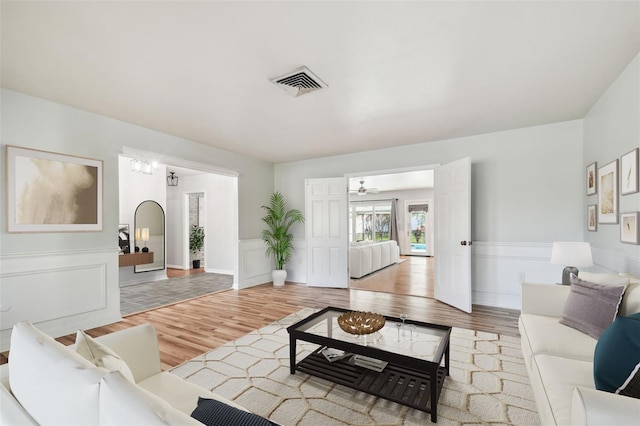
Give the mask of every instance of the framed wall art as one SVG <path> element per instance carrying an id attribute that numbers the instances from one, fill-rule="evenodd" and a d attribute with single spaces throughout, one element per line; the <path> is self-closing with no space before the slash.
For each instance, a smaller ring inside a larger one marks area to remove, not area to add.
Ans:
<path id="1" fill-rule="evenodd" d="M 593 195 L 597 193 L 597 175 L 596 177 L 597 169 L 597 162 L 593 162 L 587 166 L 586 171 L 586 195 Z"/>
<path id="2" fill-rule="evenodd" d="M 620 168 L 621 172 L 620 177 L 620 183 L 621 187 L 620 189 L 621 195 L 625 195 L 639 192 L 639 173 L 638 169 L 639 155 L 640 148 L 635 148 L 635 149 L 626 154 L 621 157 Z"/>
<path id="3" fill-rule="evenodd" d="M 640 212 L 631 212 L 629 213 L 622 213 L 620 216 L 621 227 L 620 232 L 620 241 L 623 243 L 636 244 L 636 245 L 640 244 L 640 237 L 638 225 L 639 218 Z"/>
<path id="4" fill-rule="evenodd" d="M 101 231 L 103 226 L 103 162 L 97 160 L 13 146 L 6 146 L 6 156 L 7 232 L 58 232 Z"/>
<path id="5" fill-rule="evenodd" d="M 598 168 L 598 209 L 597 213 L 598 219 L 598 223 L 605 224 L 618 224 L 618 159 Z"/>
<path id="6" fill-rule="evenodd" d="M 593 204 L 595 205 L 588 205 L 587 208 L 587 230 L 592 232 L 597 231 L 597 205 Z"/>

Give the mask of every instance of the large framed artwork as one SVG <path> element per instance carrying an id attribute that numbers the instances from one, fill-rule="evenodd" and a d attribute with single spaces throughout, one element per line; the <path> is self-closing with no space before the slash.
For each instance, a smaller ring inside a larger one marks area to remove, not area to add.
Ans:
<path id="1" fill-rule="evenodd" d="M 618 224 L 618 159 L 598 168 L 598 223 L 605 224 Z"/>
<path id="2" fill-rule="evenodd" d="M 639 218 L 640 212 L 631 212 L 629 213 L 624 213 L 620 215 L 621 227 L 621 234 L 620 239 L 622 243 L 636 244 L 636 245 L 640 244 L 640 235 L 638 225 Z"/>
<path id="3" fill-rule="evenodd" d="M 58 232 L 101 231 L 103 226 L 103 162 L 97 160 L 13 146 L 6 146 L 6 156 L 7 232 Z"/>
<path id="4" fill-rule="evenodd" d="M 626 154 L 621 157 L 621 177 L 620 181 L 621 187 L 621 194 L 624 195 L 639 192 L 639 173 L 638 169 L 639 155 L 640 148 L 635 148 L 635 149 Z"/>
<path id="5" fill-rule="evenodd" d="M 597 206 L 595 205 L 588 205 L 587 208 L 587 230 L 593 232 L 597 231 Z"/>
<path id="6" fill-rule="evenodd" d="M 597 171 L 597 162 L 593 162 L 587 166 L 586 171 L 586 189 L 587 187 L 586 194 L 589 195 L 593 195 L 597 193 L 597 179 L 596 175 Z"/>

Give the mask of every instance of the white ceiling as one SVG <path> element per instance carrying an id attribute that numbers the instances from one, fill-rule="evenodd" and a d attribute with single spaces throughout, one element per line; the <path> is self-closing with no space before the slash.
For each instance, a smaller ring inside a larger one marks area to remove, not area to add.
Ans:
<path id="1" fill-rule="evenodd" d="M 2 45 L 1 82 L 3 87 L 264 160 L 282 162 L 432 141 L 581 118 L 640 50 L 640 1 L 439 1 L 389 2 L 343 1 L 324 2 L 220 1 L 198 2 L 13 2 L 1 1 Z M 305 64 L 330 87 L 295 98 L 268 81 Z"/>

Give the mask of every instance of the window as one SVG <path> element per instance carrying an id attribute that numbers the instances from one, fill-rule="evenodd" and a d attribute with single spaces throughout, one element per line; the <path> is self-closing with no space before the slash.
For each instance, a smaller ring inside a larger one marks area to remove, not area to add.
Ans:
<path id="1" fill-rule="evenodd" d="M 386 241 L 390 239 L 390 224 L 391 200 L 384 201 L 372 201 L 352 202 L 350 206 L 350 241 Z"/>

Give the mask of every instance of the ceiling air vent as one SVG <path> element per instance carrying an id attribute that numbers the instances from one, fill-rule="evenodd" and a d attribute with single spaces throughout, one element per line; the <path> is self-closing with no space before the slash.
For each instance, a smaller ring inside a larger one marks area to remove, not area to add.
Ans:
<path id="1" fill-rule="evenodd" d="M 289 73 L 271 80 L 275 84 L 285 90 L 286 92 L 295 97 L 320 89 L 328 87 L 324 82 L 315 75 L 306 67 L 301 67 Z"/>

